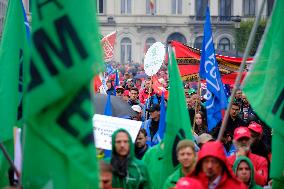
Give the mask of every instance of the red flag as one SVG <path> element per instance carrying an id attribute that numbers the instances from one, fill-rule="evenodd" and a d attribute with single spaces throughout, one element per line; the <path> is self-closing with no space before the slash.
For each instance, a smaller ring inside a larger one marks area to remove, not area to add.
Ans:
<path id="1" fill-rule="evenodd" d="M 101 40 L 104 52 L 104 58 L 105 62 L 111 61 L 112 57 L 113 59 L 114 53 L 114 47 L 116 39 L 116 31 L 115 31 L 111 33 L 106 36 Z"/>
<path id="2" fill-rule="evenodd" d="M 94 90 L 97 94 L 98 93 L 100 92 L 100 88 L 102 84 L 102 82 L 100 76 L 101 75 L 96 75 L 93 80 L 93 84 Z"/>
<path id="3" fill-rule="evenodd" d="M 150 9 L 152 14 L 154 14 L 154 9 L 155 5 L 154 0 L 150 0 Z"/>
<path id="4" fill-rule="evenodd" d="M 153 76 L 152 78 L 153 82 L 153 86 L 152 87 L 155 93 L 161 96 L 162 94 L 163 91 L 164 93 L 165 100 L 166 99 L 168 99 L 168 92 L 167 90 L 159 80 L 156 76 Z"/>

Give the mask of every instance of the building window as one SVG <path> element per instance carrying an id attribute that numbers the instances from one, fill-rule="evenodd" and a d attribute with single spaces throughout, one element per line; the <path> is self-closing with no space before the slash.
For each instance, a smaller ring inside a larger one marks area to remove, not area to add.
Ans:
<path id="1" fill-rule="evenodd" d="M 105 10 L 106 2 L 105 1 L 107 0 L 97 0 L 97 10 L 98 14 L 105 14 Z"/>
<path id="2" fill-rule="evenodd" d="M 194 47 L 198 49 L 202 49 L 203 36 L 200 36 L 195 39 Z"/>
<path id="3" fill-rule="evenodd" d="M 131 39 L 130 39 L 126 37 L 127 38 L 123 38 L 121 41 L 121 63 L 130 63 L 132 59 L 132 44 Z"/>
<path id="4" fill-rule="evenodd" d="M 222 51 L 229 51 L 230 49 L 230 40 L 227 38 L 223 38 L 219 41 L 218 45 L 218 49 Z"/>
<path id="5" fill-rule="evenodd" d="M 208 4 L 208 0 L 197 0 L 195 1 L 196 9 L 196 20 L 203 20 L 205 19 L 206 9 L 206 8 Z"/>
<path id="6" fill-rule="evenodd" d="M 182 14 L 182 0 L 172 0 L 172 7 L 171 5 L 172 10 L 172 14 Z"/>
<path id="7" fill-rule="evenodd" d="M 148 50 L 156 41 L 154 38 L 150 37 L 149 39 L 148 37 L 145 43 L 144 52 L 145 55 Z"/>
<path id="8" fill-rule="evenodd" d="M 157 12 L 157 1 L 155 0 L 146 0 L 146 14 L 154 14 L 152 13 L 156 14 Z M 150 2 L 153 2 L 154 7 L 153 5 L 153 10 L 151 10 L 151 6 L 152 6 Z"/>
<path id="9" fill-rule="evenodd" d="M 274 2 L 274 0 L 267 0 L 267 14 L 269 17 L 271 13 L 273 8 Z"/>
<path id="10" fill-rule="evenodd" d="M 121 0 L 121 14 L 131 14 L 132 0 Z"/>
<path id="11" fill-rule="evenodd" d="M 244 5 L 243 3 L 244 7 L 243 9 L 244 11 L 244 16 L 247 16 L 252 17 L 250 16 L 255 16 L 255 0 L 244 0 Z"/>
<path id="12" fill-rule="evenodd" d="M 220 0 L 219 3 L 219 9 L 220 21 L 230 21 L 231 19 L 232 3 L 232 1 L 230 0 Z"/>
<path id="13" fill-rule="evenodd" d="M 180 33 L 177 32 L 172 34 L 167 38 L 167 42 L 169 42 L 173 40 L 178 41 L 184 44 L 188 43 L 187 42 L 186 38 L 185 37 L 185 36 Z"/>

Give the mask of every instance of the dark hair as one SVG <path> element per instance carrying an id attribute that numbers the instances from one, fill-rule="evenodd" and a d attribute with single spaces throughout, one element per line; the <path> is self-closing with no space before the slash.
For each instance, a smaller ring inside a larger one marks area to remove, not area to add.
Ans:
<path id="1" fill-rule="evenodd" d="M 134 87 L 133 86 L 130 90 L 130 91 L 133 90 L 137 92 L 138 94 L 139 92 L 138 88 Z"/>
<path id="2" fill-rule="evenodd" d="M 240 109 L 241 105 L 237 102 L 233 102 L 232 105 L 232 106 L 235 105 L 233 106 L 238 106 Z"/>
<path id="3" fill-rule="evenodd" d="M 141 133 L 144 134 L 145 137 L 147 137 L 147 133 L 145 129 L 143 128 L 142 127 L 139 131 L 138 136 L 140 132 Z"/>

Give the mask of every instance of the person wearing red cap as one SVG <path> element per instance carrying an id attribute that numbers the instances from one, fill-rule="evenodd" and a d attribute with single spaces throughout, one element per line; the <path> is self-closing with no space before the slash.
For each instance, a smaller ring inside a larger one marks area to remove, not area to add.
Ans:
<path id="1" fill-rule="evenodd" d="M 199 152 L 198 156 L 198 160 L 194 172 L 187 177 L 197 179 L 202 182 L 203 188 L 216 189 L 243 189 L 248 188 L 242 182 L 237 179 L 228 164 L 222 143 L 218 141 L 212 141 L 204 144 Z"/>
<path id="2" fill-rule="evenodd" d="M 250 148 L 252 142 L 251 138 L 251 134 L 248 128 L 246 127 L 239 127 L 235 129 L 234 134 L 234 138 L 233 142 L 236 148 L 236 152 L 234 155 L 230 156 L 227 158 L 230 165 L 232 168 L 236 159 L 241 156 L 245 156 L 249 158 L 252 162 L 254 166 L 255 172 L 255 173 L 254 177 L 257 184 L 263 186 L 266 184 L 268 175 L 268 164 L 266 159 L 262 157 L 252 153 Z"/>

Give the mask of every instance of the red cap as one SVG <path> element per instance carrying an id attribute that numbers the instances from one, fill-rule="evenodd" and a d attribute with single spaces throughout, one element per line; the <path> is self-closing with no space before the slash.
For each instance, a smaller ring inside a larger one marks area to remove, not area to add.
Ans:
<path id="1" fill-rule="evenodd" d="M 185 177 L 181 178 L 178 182 L 175 187 L 175 189 L 204 189 L 204 188 L 200 181 L 196 179 L 188 177 Z"/>
<path id="2" fill-rule="evenodd" d="M 254 122 L 252 123 L 248 126 L 249 129 L 257 133 L 262 134 L 263 130 L 261 125 L 257 123 Z"/>
<path id="3" fill-rule="evenodd" d="M 125 90 L 123 94 L 125 96 L 129 96 L 129 90 Z"/>
<path id="4" fill-rule="evenodd" d="M 234 132 L 234 139 L 237 140 L 243 137 L 251 138 L 251 135 L 249 129 L 246 127 L 241 126 L 241 127 L 236 128 Z"/>

